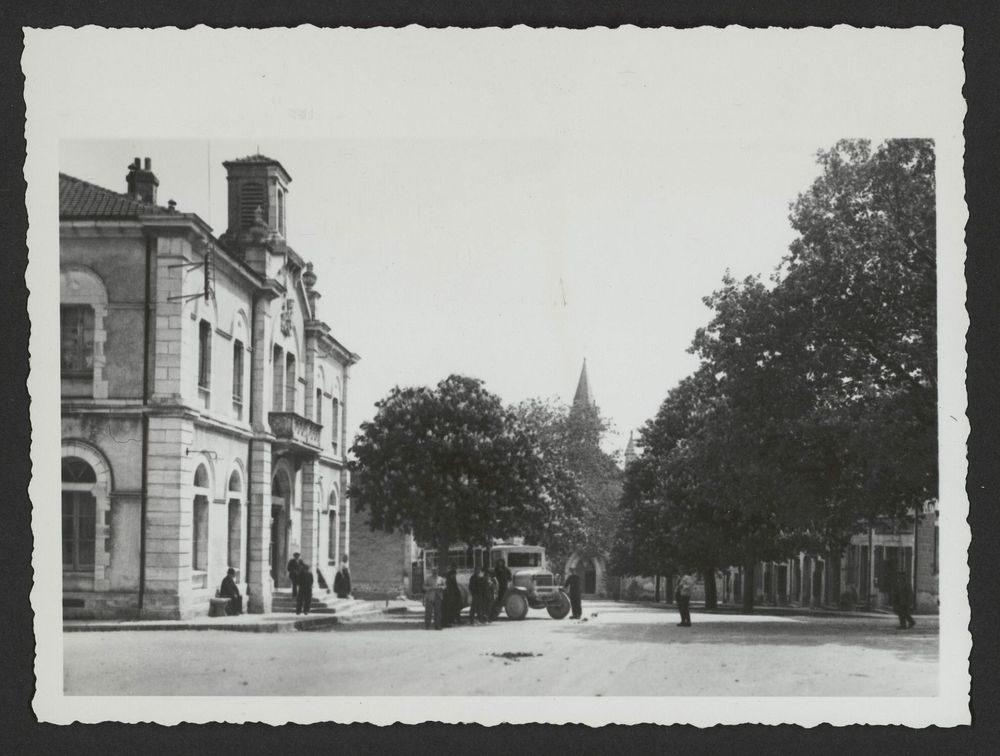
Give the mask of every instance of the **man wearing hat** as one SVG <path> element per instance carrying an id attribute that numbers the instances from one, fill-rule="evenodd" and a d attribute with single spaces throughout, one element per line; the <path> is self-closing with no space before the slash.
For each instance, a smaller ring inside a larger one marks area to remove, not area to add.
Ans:
<path id="1" fill-rule="evenodd" d="M 227 614 L 232 615 L 237 615 L 242 614 L 242 597 L 237 587 L 234 579 L 235 573 L 235 569 L 231 567 L 227 570 L 227 576 L 223 578 L 219 592 L 219 596 L 231 599 L 227 608 Z"/>
<path id="2" fill-rule="evenodd" d="M 304 566 L 300 558 L 300 552 L 295 552 L 287 565 L 287 571 L 291 584 L 293 598 L 298 595 L 299 581 L 300 574 Z"/>

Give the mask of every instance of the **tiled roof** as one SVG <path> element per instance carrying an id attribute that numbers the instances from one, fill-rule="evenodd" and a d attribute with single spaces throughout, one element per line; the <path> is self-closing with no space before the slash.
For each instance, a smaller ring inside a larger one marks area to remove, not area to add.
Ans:
<path id="1" fill-rule="evenodd" d="M 117 193 L 82 180 L 60 173 L 59 178 L 59 218 L 134 218 L 140 215 L 157 214 L 165 214 L 169 212 L 166 208 L 146 203 L 124 194 Z"/>

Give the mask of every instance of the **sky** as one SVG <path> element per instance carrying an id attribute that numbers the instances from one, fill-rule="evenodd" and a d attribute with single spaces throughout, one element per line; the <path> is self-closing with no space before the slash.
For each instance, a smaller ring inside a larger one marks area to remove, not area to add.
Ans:
<path id="1" fill-rule="evenodd" d="M 275 30 L 241 34 L 207 30 L 52 35 L 67 54 L 82 55 L 81 67 L 64 67 L 27 101 L 32 118 L 58 124 L 58 170 L 122 192 L 131 159 L 151 157 L 162 203 L 174 198 L 180 210 L 198 213 L 220 236 L 226 229 L 225 160 L 259 152 L 281 161 L 292 177 L 287 207 L 288 242 L 315 267 L 322 297 L 319 314 L 340 341 L 363 358 L 352 371 L 348 431 L 374 416 L 374 403 L 396 385 L 433 385 L 453 372 L 474 376 L 509 404 L 533 397 L 570 402 L 585 358 L 594 399 L 615 428 L 605 446 L 617 451 L 657 410 L 671 388 L 697 367 L 686 347 L 711 315 L 702 302 L 730 268 L 735 276 L 772 273 L 795 236 L 788 220 L 789 205 L 820 174 L 815 155 L 842 137 L 944 134 L 934 117 L 955 76 L 926 52 L 939 40 L 930 31 L 878 36 L 867 30 L 753 31 L 736 29 L 688 33 L 669 30 L 567 31 Z M 143 50 L 134 67 L 119 66 L 123 51 Z M 101 71 L 107 86 L 96 87 L 87 72 Z"/>
<path id="2" fill-rule="evenodd" d="M 794 236 L 788 218 L 789 203 L 817 177 L 816 150 L 832 146 L 814 141 L 604 140 L 67 140 L 60 145 L 60 171 L 123 193 L 127 167 L 134 157 L 150 157 L 159 182 L 159 204 L 174 198 L 180 211 L 198 213 L 220 236 L 227 227 L 225 160 L 259 152 L 279 160 L 292 176 L 287 208 L 288 242 L 314 266 L 322 296 L 318 311 L 340 341 L 362 356 L 352 373 L 348 426 L 351 433 L 374 415 L 374 403 L 396 385 L 432 385 L 452 373 L 475 376 L 508 404 L 535 397 L 570 403 L 585 359 L 594 399 L 614 427 L 604 443 L 609 450 L 622 450 L 630 433 L 654 415 L 670 388 L 696 368 L 696 358 L 686 352 L 696 329 L 711 318 L 701 299 L 718 286 L 727 267 L 737 276 L 772 273 Z"/>

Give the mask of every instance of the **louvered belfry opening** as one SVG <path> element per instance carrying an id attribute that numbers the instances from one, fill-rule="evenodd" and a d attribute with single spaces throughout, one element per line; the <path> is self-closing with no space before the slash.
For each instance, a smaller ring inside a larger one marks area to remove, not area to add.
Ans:
<path id="1" fill-rule="evenodd" d="M 259 182 L 252 181 L 242 184 L 240 195 L 240 228 L 248 228 L 253 224 L 258 207 L 266 221 L 267 215 L 267 205 L 264 185 Z"/>

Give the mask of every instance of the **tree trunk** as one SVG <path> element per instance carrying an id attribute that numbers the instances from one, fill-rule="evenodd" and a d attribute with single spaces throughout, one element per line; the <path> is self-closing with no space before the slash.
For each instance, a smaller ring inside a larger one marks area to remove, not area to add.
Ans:
<path id="1" fill-rule="evenodd" d="M 661 587 L 660 576 L 656 574 L 655 579 L 655 603 L 659 603 L 661 599 Z"/>
<path id="2" fill-rule="evenodd" d="M 705 591 L 705 609 L 717 609 L 717 588 L 715 576 L 715 571 L 714 567 L 705 567 L 703 572 Z"/>
<path id="3" fill-rule="evenodd" d="M 665 581 L 665 593 L 666 603 L 672 605 L 674 601 L 673 596 L 673 572 L 667 574 Z"/>
<path id="4" fill-rule="evenodd" d="M 754 562 L 750 561 L 744 565 L 743 582 L 742 610 L 748 614 L 753 612 L 755 595 L 755 566 Z"/>

